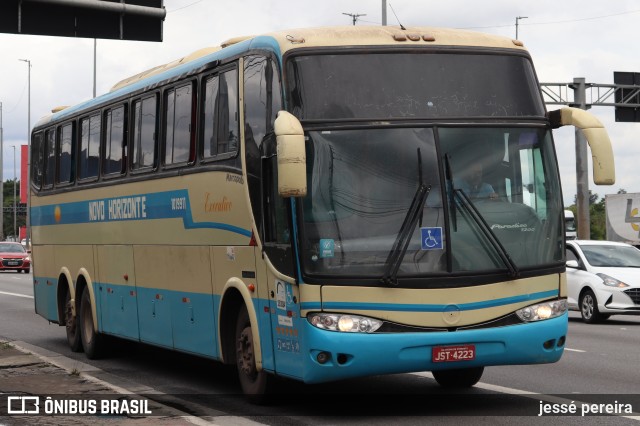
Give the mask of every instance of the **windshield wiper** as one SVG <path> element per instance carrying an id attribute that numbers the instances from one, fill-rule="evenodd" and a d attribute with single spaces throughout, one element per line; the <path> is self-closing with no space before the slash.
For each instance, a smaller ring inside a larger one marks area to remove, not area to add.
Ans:
<path id="1" fill-rule="evenodd" d="M 454 193 L 458 195 L 461 201 L 461 203 L 467 210 L 474 221 L 478 226 L 489 242 L 493 246 L 505 265 L 509 270 L 512 277 L 515 278 L 519 276 L 520 272 L 517 266 L 510 256 L 508 252 L 499 240 L 488 224 L 464 191 L 461 189 L 455 189 Z"/>
<path id="2" fill-rule="evenodd" d="M 420 151 L 418 147 L 418 161 L 419 185 L 413 198 L 397 237 L 392 247 L 385 264 L 385 271 L 381 279 L 382 283 L 391 286 L 397 286 L 397 274 L 407 249 L 416 225 L 419 219 L 421 220 L 423 207 L 427 199 L 431 189 L 431 185 L 427 185 L 422 182 L 422 165 Z"/>
<path id="3" fill-rule="evenodd" d="M 445 174 L 447 189 L 447 197 L 449 202 L 449 206 L 451 211 L 451 216 L 452 228 L 454 232 L 457 232 L 457 207 L 455 202 L 455 198 L 453 182 L 453 175 L 451 166 L 450 161 L 450 156 L 447 152 L 445 155 Z"/>

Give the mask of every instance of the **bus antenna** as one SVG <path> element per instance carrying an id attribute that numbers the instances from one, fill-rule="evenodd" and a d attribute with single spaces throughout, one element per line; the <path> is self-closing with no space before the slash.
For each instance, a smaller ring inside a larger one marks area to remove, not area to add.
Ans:
<path id="1" fill-rule="evenodd" d="M 406 31 L 406 29 L 401 23 L 391 4 L 389 2 L 389 7 L 390 7 L 401 29 Z"/>

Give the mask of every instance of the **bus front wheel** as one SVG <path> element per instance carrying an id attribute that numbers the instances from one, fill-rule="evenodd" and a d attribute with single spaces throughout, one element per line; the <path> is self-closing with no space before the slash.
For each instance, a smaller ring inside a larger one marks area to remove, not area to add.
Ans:
<path id="1" fill-rule="evenodd" d="M 65 297 L 65 323 L 67 340 L 72 352 L 81 352 L 83 348 L 81 338 L 79 327 L 78 316 L 73 314 L 73 310 L 74 311 L 70 295 L 70 291 L 67 289 Z"/>
<path id="2" fill-rule="evenodd" d="M 82 292 L 80 307 L 79 320 L 80 331 L 83 349 L 88 359 L 99 359 L 103 354 L 103 347 L 102 349 L 103 336 L 96 331 L 93 326 L 93 313 L 89 291 L 86 287 Z"/>
<path id="3" fill-rule="evenodd" d="M 464 388 L 471 387 L 478 383 L 484 371 L 484 367 L 475 367 L 471 368 L 455 369 L 450 370 L 434 371 L 432 373 L 439 385 L 446 388 Z"/>
<path id="4" fill-rule="evenodd" d="M 268 382 L 270 378 L 264 370 L 258 371 L 256 364 L 255 353 L 255 346 L 253 340 L 252 327 L 246 306 L 242 305 L 237 319 L 235 336 L 236 352 L 236 362 L 239 379 L 243 392 L 253 403 L 263 403 L 268 390 Z"/>

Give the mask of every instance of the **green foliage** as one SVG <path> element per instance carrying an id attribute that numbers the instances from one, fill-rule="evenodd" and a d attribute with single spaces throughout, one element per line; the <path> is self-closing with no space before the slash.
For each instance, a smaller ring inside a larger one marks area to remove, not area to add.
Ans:
<path id="1" fill-rule="evenodd" d="M 595 240 L 606 240 L 606 221 L 605 202 L 605 198 L 602 198 L 598 201 L 599 196 L 589 191 L 589 202 L 590 224 L 590 239 Z M 576 218 L 576 224 L 578 224 L 577 216 L 577 207 L 574 200 L 574 204 L 566 208 L 573 211 L 574 215 Z M 622 188 L 617 191 L 618 194 L 623 194 L 628 193 Z M 578 197 L 573 197 L 575 201 Z"/>
<path id="2" fill-rule="evenodd" d="M 7 236 L 14 235 L 14 216 L 13 212 L 14 202 L 14 179 L 4 181 L 3 190 L 2 226 L 3 225 L 1 236 L 2 236 L 1 240 L 5 240 Z M 26 215 L 18 213 L 15 218 L 16 226 L 15 233 L 18 233 L 21 226 L 25 226 L 26 222 Z M 17 204 L 18 208 L 20 205 L 20 180 L 15 180 L 15 189 Z"/>

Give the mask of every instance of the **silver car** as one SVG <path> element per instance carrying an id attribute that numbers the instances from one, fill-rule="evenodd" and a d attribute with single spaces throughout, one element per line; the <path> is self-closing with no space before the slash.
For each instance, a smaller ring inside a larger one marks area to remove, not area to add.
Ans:
<path id="1" fill-rule="evenodd" d="M 566 241 L 568 304 L 570 310 L 579 310 L 585 323 L 596 323 L 607 319 L 613 314 L 631 314 L 640 315 L 640 250 L 628 244 L 605 241 L 579 240 Z"/>

